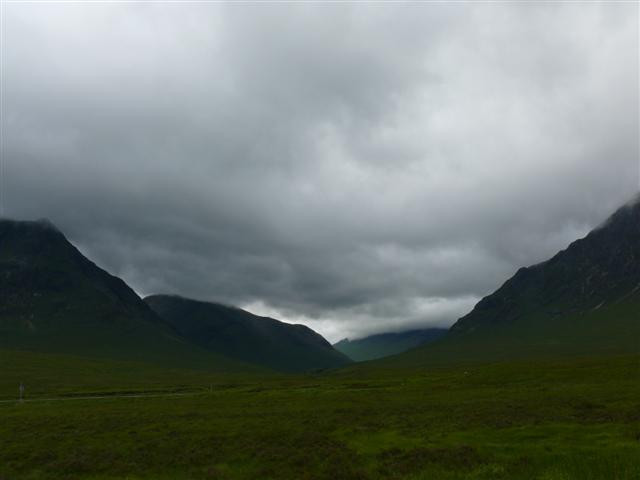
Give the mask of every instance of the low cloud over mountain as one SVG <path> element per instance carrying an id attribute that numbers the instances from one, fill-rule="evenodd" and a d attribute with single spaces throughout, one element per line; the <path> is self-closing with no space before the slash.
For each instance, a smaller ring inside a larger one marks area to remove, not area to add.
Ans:
<path id="1" fill-rule="evenodd" d="M 24 219 L 48 217 L 92 258 L 144 294 L 166 292 L 241 306 L 260 314 L 306 323 L 330 339 L 418 327 L 450 325 L 520 266 L 541 261 L 593 227 L 638 190 L 638 4 L 561 5 L 393 5 L 75 4 L 11 4 L 4 5 L 4 154 L 2 200 L 6 216 Z"/>

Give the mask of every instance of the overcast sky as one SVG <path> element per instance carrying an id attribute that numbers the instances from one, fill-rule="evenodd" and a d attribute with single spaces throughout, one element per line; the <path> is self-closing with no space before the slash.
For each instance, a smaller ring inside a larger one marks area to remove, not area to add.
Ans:
<path id="1" fill-rule="evenodd" d="M 521 267 L 544 260 L 595 226 L 639 190 L 638 4 L 350 4 L 139 4 L 7 4 L 3 5 L 4 159 L 3 197 L 6 216 L 22 219 L 49 218 L 97 264 L 126 280 L 139 294 L 170 293 L 242 306 L 257 313 L 311 326 L 330 340 L 431 325 L 448 326 Z"/>

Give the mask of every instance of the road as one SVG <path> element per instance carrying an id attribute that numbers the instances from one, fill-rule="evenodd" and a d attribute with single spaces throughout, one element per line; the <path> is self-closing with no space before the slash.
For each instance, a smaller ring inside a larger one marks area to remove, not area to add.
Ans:
<path id="1" fill-rule="evenodd" d="M 132 398 L 177 397 L 195 396 L 204 394 L 207 392 L 191 392 L 187 393 L 181 393 L 137 394 L 107 395 L 96 395 L 78 396 L 56 397 L 34 398 L 26 398 L 21 401 L 18 399 L 8 399 L 0 400 L 0 404 L 17 403 L 43 402 L 60 401 L 83 400 L 113 399 Z"/>

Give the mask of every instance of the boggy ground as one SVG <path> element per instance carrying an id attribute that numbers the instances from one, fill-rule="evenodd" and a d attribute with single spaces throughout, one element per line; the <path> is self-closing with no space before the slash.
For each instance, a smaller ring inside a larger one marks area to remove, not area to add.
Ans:
<path id="1" fill-rule="evenodd" d="M 1 480 L 58 479 L 462 479 L 640 479 L 640 356 L 616 356 L 414 370 L 384 370 L 360 366 L 338 371 L 300 376 L 224 376 L 89 360 L 4 351 L 0 395 L 6 402 L 0 403 L 0 476 Z M 12 402 L 18 377 L 26 383 L 29 401 L 22 403 Z M 179 392 L 182 396 L 121 397 L 135 393 L 160 395 Z M 73 396 L 106 396 L 111 398 L 73 398 Z M 64 372 L 62 380 L 53 373 Z"/>

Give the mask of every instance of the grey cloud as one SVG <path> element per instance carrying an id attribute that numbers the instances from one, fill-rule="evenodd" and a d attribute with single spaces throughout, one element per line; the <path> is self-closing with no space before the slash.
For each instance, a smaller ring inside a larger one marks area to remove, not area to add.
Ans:
<path id="1" fill-rule="evenodd" d="M 456 5 L 186 4 L 9 4 L 5 6 L 4 82 L 5 198 L 7 215 L 20 218 L 48 217 L 100 265 L 125 278 L 139 293 L 171 292 L 240 305 L 312 325 L 332 339 L 418 325 L 448 325 L 521 266 L 541 261 L 603 220 L 607 214 L 638 191 L 638 5 L 628 4 L 572 5 Z"/>

